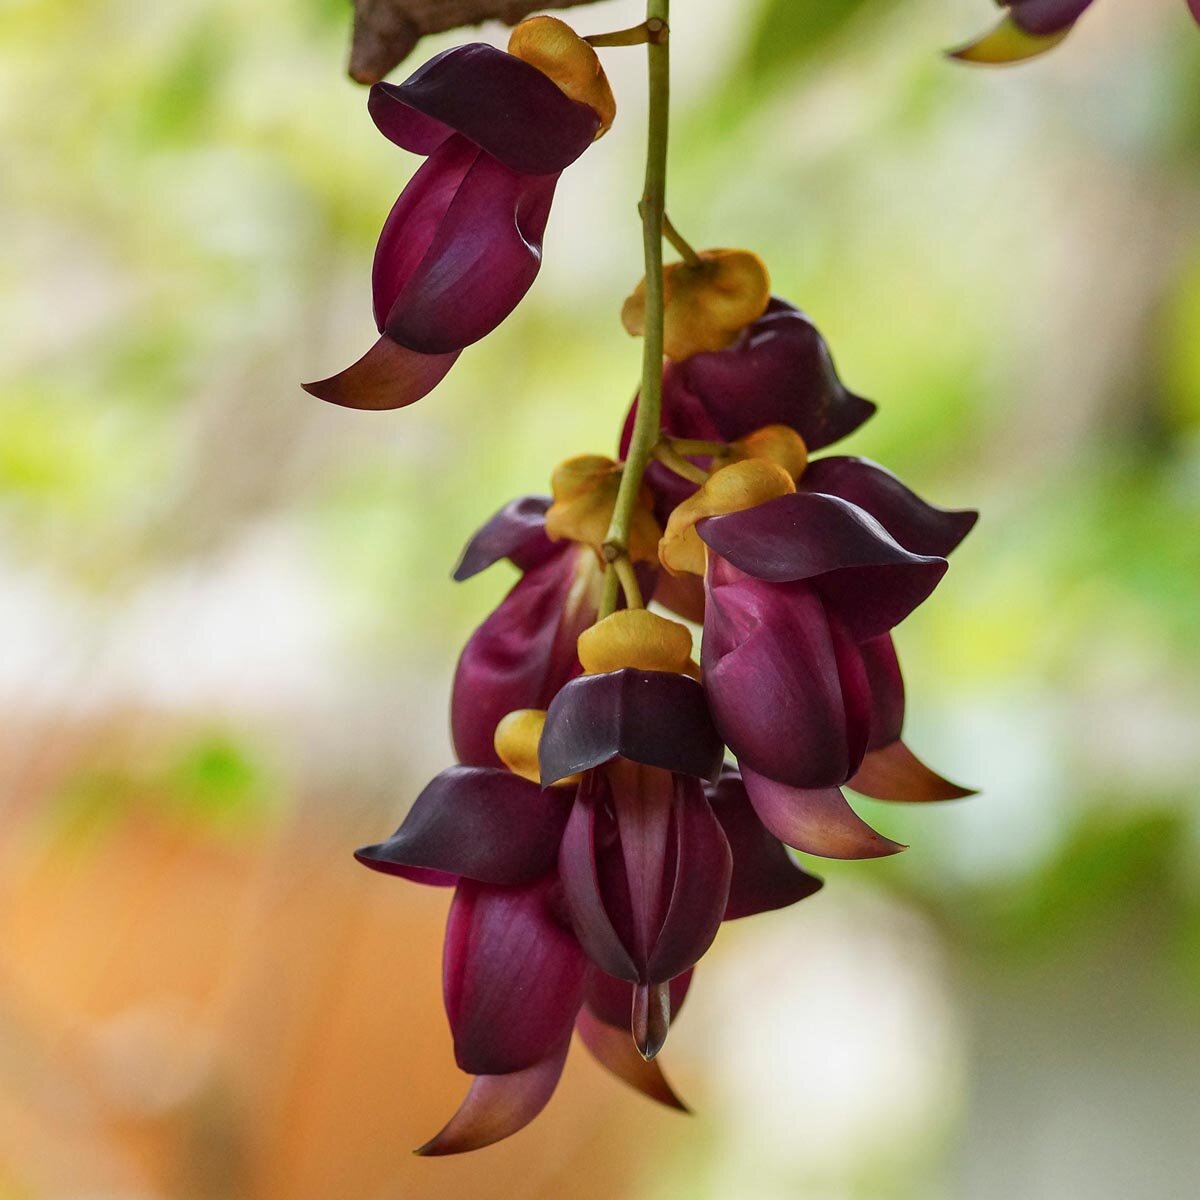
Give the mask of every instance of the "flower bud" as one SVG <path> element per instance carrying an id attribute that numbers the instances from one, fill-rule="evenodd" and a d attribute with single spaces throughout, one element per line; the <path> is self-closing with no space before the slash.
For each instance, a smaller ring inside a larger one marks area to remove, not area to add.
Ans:
<path id="1" fill-rule="evenodd" d="M 732 443 L 728 455 L 728 463 L 735 463 L 758 459 L 768 460 L 780 466 L 795 480 L 802 476 L 808 465 L 808 449 L 802 437 L 787 425 L 775 424 L 763 427 Z"/>
<path id="2" fill-rule="evenodd" d="M 554 541 L 567 539 L 591 546 L 600 554 L 606 540 L 621 482 L 622 466 L 610 459 L 595 455 L 583 455 L 566 460 L 554 469 L 551 481 L 554 502 L 546 513 L 545 528 L 547 536 Z M 642 487 L 633 514 L 630 528 L 628 552 L 633 561 L 655 561 L 661 530 L 652 512 L 652 496 L 648 488 Z"/>
<path id="3" fill-rule="evenodd" d="M 756 254 L 742 250 L 719 249 L 702 252 L 696 265 L 678 261 L 664 267 L 664 354 L 675 362 L 699 353 L 720 351 L 733 344 L 742 329 L 762 316 L 770 301 L 770 283 L 766 267 Z M 644 278 L 624 304 L 621 317 L 625 328 L 634 337 L 645 333 L 645 282 Z"/>
<path id="4" fill-rule="evenodd" d="M 605 73 L 594 48 L 572 30 L 565 22 L 550 16 L 535 16 L 523 21 L 514 28 L 509 41 L 508 52 L 535 67 L 550 78 L 566 96 L 593 109 L 600 120 L 597 139 L 611 127 L 616 113 L 615 100 Z"/>
<path id="5" fill-rule="evenodd" d="M 628 668 L 637 670 L 692 674 L 695 669 L 691 659 L 693 641 L 691 632 L 682 624 L 642 609 L 629 609 L 614 613 L 582 633 L 577 642 L 579 658 L 587 674 L 601 674 Z"/>
<path id="6" fill-rule="evenodd" d="M 694 528 L 698 521 L 708 517 L 746 510 L 795 491 L 795 483 L 786 469 L 767 458 L 751 458 L 720 469 L 692 496 L 678 505 L 672 513 L 665 533 L 659 544 L 659 557 L 663 565 L 674 574 L 686 572 L 705 575 L 707 549 Z"/>

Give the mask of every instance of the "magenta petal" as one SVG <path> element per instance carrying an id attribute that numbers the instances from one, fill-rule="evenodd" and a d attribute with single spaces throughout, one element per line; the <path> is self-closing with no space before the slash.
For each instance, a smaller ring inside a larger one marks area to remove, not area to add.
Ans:
<path id="1" fill-rule="evenodd" d="M 550 706 L 540 748 L 542 779 L 546 785 L 621 757 L 642 764 L 701 778 L 716 778 L 723 759 L 723 744 L 712 723 L 702 686 L 685 675 L 625 670 L 576 678 L 557 695 Z"/>
<path id="2" fill-rule="evenodd" d="M 523 887 L 500 887 L 463 880 L 458 887 L 447 924 L 443 976 L 445 1005 L 454 1037 L 456 1060 L 462 1069 L 472 1074 L 497 1075 L 524 1069 L 550 1055 L 571 1029 L 582 1001 L 586 961 L 573 935 L 557 921 L 552 906 L 557 885 L 552 875 L 540 884 Z"/>
<path id="3" fill-rule="evenodd" d="M 800 492 L 779 497 L 747 510 L 706 518 L 696 525 L 697 532 L 710 549 L 748 575 L 773 583 L 811 581 L 831 610 L 836 612 L 860 642 L 886 632 L 905 618 L 931 594 L 948 566 L 944 559 L 913 554 L 901 547 L 874 518 L 858 507 L 834 496 Z"/>
<path id="4" fill-rule="evenodd" d="M 430 156 L 444 143 L 455 135 L 455 130 L 440 120 L 419 111 L 403 101 L 402 85 L 382 82 L 372 86 L 368 96 L 368 111 L 375 125 L 386 138 L 407 151 L 423 156 Z"/>
<path id="5" fill-rule="evenodd" d="M 460 658 L 454 680 L 451 705 L 452 736 L 459 761 L 480 766 L 500 766 L 493 743 L 496 726 L 508 712 L 526 708 L 546 709 L 563 686 L 580 671 L 575 644 L 579 633 L 595 620 L 594 598 L 573 593 L 580 568 L 590 569 L 589 551 L 569 545 L 523 577 L 467 643 Z"/>
<path id="6" fill-rule="evenodd" d="M 792 788 L 757 774 L 743 765 L 741 772 L 751 803 L 766 828 L 783 842 L 802 852 L 833 859 L 864 859 L 881 857 L 897 853 L 907 847 L 881 836 L 858 817 L 845 800 L 839 788 L 808 790 Z"/>
<path id="7" fill-rule="evenodd" d="M 904 684 L 892 636 L 885 634 L 860 644 L 859 651 L 866 671 L 871 698 L 870 737 L 867 750 L 873 750 L 889 744 L 899 738 L 903 728 L 906 704 Z"/>
<path id="8" fill-rule="evenodd" d="M 597 836 L 600 797 L 592 797 L 599 782 L 590 776 L 585 779 L 567 824 L 560 847 L 559 873 L 576 936 L 589 958 L 607 974 L 632 983 L 638 980 L 638 969 L 614 927 L 605 903 L 598 866 L 600 848 Z"/>
<path id="9" fill-rule="evenodd" d="M 372 90 L 370 111 L 382 133 L 405 148 L 419 152 L 437 145 L 439 123 L 466 137 L 514 171 L 534 176 L 561 172 L 587 149 L 599 128 L 599 116 L 588 106 L 569 99 L 544 73 L 524 61 L 486 44 L 474 43 L 447 50 L 427 62 L 401 84 L 377 83 Z M 423 124 L 399 112 L 405 106 L 429 119 Z"/>
<path id="10" fill-rule="evenodd" d="M 1200 23 L 1200 0 L 1187 0 L 1189 8 L 1194 18 Z"/>
<path id="11" fill-rule="evenodd" d="M 569 1038 L 551 1054 L 539 1062 L 523 1070 L 508 1074 L 478 1076 L 473 1082 L 463 1103 L 447 1125 L 432 1139 L 414 1152 L 422 1156 L 442 1156 L 476 1150 L 503 1140 L 525 1127 L 546 1107 L 560 1079 L 569 1046 Z"/>
<path id="12" fill-rule="evenodd" d="M 407 348 L 385 336 L 380 338 L 367 353 L 349 368 L 327 379 L 302 385 L 306 392 L 328 402 L 350 408 L 375 411 L 402 408 L 424 397 L 443 379 L 458 358 L 458 352 L 436 355 L 426 355 Z"/>
<path id="13" fill-rule="evenodd" d="M 770 584 L 739 574 L 723 560 L 710 560 L 702 663 L 704 684 L 714 720 L 724 742 L 745 765 L 794 786 L 811 788 L 842 785 L 858 767 L 867 745 L 870 722 L 870 692 L 861 658 L 847 631 L 828 611 L 813 589 L 807 584 Z"/>
<path id="14" fill-rule="evenodd" d="M 508 559 L 523 572 L 528 572 L 563 550 L 563 545 L 551 542 L 545 533 L 545 514 L 551 503 L 550 497 L 527 495 L 514 500 L 505 506 L 474 534 L 464 550 L 453 575 L 458 583 L 470 578 L 503 559 Z"/>
<path id="15" fill-rule="evenodd" d="M 661 1104 L 685 1112 L 689 1111 L 670 1086 L 657 1063 L 645 1060 L 635 1047 L 627 1029 L 619 1030 L 596 1017 L 584 1008 L 577 1019 L 576 1030 L 584 1044 L 596 1060 L 616 1077 Z"/>
<path id="16" fill-rule="evenodd" d="M 848 784 L 852 790 L 876 799 L 908 803 L 928 803 L 965 798 L 977 793 L 941 777 L 923 764 L 902 741 L 897 740 L 868 753 L 858 771 Z"/>
<path id="17" fill-rule="evenodd" d="M 737 343 L 725 351 L 699 354 L 668 368 L 664 381 L 664 428 L 676 437 L 738 439 L 768 424 L 786 424 L 798 432 L 813 452 L 850 434 L 875 412 L 875 404 L 848 391 L 838 378 L 826 343 L 808 318 L 788 303 L 775 298 L 764 316 L 747 328 Z M 697 421 L 697 410 L 704 413 L 705 422 Z"/>
<path id="18" fill-rule="evenodd" d="M 875 518 L 899 544 L 915 554 L 944 557 L 957 547 L 978 521 L 978 513 L 970 510 L 943 510 L 927 503 L 905 486 L 899 479 L 882 467 L 865 459 L 846 456 L 835 456 L 811 462 L 797 485 L 804 491 L 834 495 L 855 505 Z"/>
<path id="19" fill-rule="evenodd" d="M 421 792 L 401 826 L 388 841 L 356 851 L 358 861 L 381 872 L 413 877 L 413 869 L 504 885 L 528 884 L 544 876 L 556 863 L 560 838 L 574 798 L 570 789 L 541 790 L 538 786 L 505 770 L 459 766 L 442 772 Z"/>
<path id="20" fill-rule="evenodd" d="M 594 966 L 589 969 L 585 983 L 585 1005 L 598 1019 L 628 1035 L 630 1028 L 634 994 L 634 987 L 631 983 L 615 978 Z M 694 973 L 690 969 L 670 980 L 669 990 L 672 1017 L 676 1017 L 684 1004 Z"/>
<path id="21" fill-rule="evenodd" d="M 730 848 L 721 825 L 714 814 L 698 780 L 676 776 L 675 783 L 674 824 L 675 842 L 674 884 L 667 911 L 647 967 L 647 977 L 652 982 L 665 983 L 693 966 L 711 946 L 724 916 L 729 893 L 732 865 Z"/>
<path id="22" fill-rule="evenodd" d="M 479 154 L 465 175 L 420 264 L 412 270 L 388 313 L 384 330 L 397 342 L 430 355 L 458 350 L 486 336 L 511 313 L 535 281 L 541 262 L 541 244 L 558 175 L 521 176 L 487 154 Z"/>
<path id="23" fill-rule="evenodd" d="M 730 920 L 787 907 L 815 894 L 823 885 L 823 881 L 800 868 L 792 859 L 782 842 L 765 828 L 751 804 L 740 776 L 736 770 L 727 770 L 709 794 L 713 810 L 723 828 L 732 853 L 732 876 L 724 920 Z"/>

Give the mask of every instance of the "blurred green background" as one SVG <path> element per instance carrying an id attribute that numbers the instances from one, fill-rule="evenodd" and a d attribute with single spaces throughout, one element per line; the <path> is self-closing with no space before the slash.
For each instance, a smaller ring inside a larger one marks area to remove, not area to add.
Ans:
<path id="1" fill-rule="evenodd" d="M 803 907 L 724 929 L 664 1055 L 696 1118 L 656 1111 L 575 1053 L 551 1110 L 512 1142 L 459 1162 L 410 1159 L 462 1095 L 437 994 L 444 895 L 368 875 L 348 855 L 394 827 L 426 778 L 450 760 L 445 708 L 456 650 L 513 579 L 506 566 L 461 587 L 447 578 L 464 538 L 512 494 L 544 490 L 552 465 L 574 452 L 611 452 L 640 362 L 616 315 L 641 266 L 636 212 L 645 110 L 639 53 L 605 52 L 621 109 L 616 128 L 563 177 L 538 285 L 518 313 L 416 408 L 386 415 L 341 411 L 306 397 L 297 384 L 341 369 L 372 342 L 368 271 L 377 229 L 416 162 L 379 137 L 343 67 L 349 16 L 341 0 L 8 0 L 0 6 L 0 404 L 0 704 L 0 1196 L 5 1200 L 294 1200 L 561 1195 L 648 1200 L 1055 1200 L 1190 1196 L 1200 1171 L 1200 895 L 1196 806 L 1200 727 L 1200 37 L 1179 0 L 1101 0 L 1057 53 L 1005 73 L 964 69 L 938 56 L 994 19 L 984 0 L 676 0 L 671 215 L 696 244 L 751 246 L 828 336 L 844 379 L 881 409 L 845 449 L 881 459 L 932 501 L 985 513 L 938 594 L 898 635 L 910 689 L 909 742 L 938 769 L 983 789 L 971 802 L 915 811 L 862 802 L 867 818 L 913 847 L 894 861 L 819 867 L 831 886 Z M 609 0 L 574 15 L 583 33 L 635 23 L 637 0 Z M 424 43 L 411 65 L 463 36 Z"/>

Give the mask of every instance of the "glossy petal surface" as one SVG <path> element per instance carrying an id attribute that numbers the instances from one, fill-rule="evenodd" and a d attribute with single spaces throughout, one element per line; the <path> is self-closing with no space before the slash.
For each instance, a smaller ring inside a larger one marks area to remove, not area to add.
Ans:
<path id="1" fill-rule="evenodd" d="M 909 803 L 928 803 L 965 798 L 976 793 L 942 777 L 923 764 L 902 741 L 896 740 L 885 746 L 868 753 L 858 771 L 848 784 L 852 790 L 876 799 Z"/>
<path id="2" fill-rule="evenodd" d="M 515 499 L 501 509 L 475 533 L 464 549 L 453 575 L 454 580 L 461 582 L 481 572 L 501 560 L 508 559 L 523 572 L 530 571 L 561 551 L 544 534 L 544 516 L 551 502 L 549 497 L 529 495 Z"/>
<path id="3" fill-rule="evenodd" d="M 408 406 L 428 394 L 445 376 L 458 358 L 458 352 L 436 355 L 422 354 L 403 346 L 385 336 L 380 338 L 365 355 L 350 367 L 330 378 L 302 385 L 306 392 L 330 403 L 349 408 L 374 411 L 392 410 Z"/>

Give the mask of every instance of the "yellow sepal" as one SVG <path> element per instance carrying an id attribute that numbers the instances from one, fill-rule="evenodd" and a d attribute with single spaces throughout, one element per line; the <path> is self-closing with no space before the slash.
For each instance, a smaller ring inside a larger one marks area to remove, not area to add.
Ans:
<path id="1" fill-rule="evenodd" d="M 664 354 L 675 362 L 702 352 L 723 350 L 733 343 L 742 329 L 763 315 L 770 301 L 770 282 L 767 269 L 757 255 L 745 250 L 718 249 L 701 252 L 697 266 L 678 261 L 664 267 Z M 625 302 L 621 316 L 625 328 L 633 337 L 644 334 L 646 301 L 644 278 Z"/>
<path id="2" fill-rule="evenodd" d="M 564 461 L 552 472 L 551 485 L 554 501 L 546 515 L 545 530 L 551 540 L 570 540 L 591 546 L 600 554 L 606 539 L 621 482 L 622 466 L 604 456 L 582 455 Z M 633 512 L 630 528 L 628 554 L 633 561 L 655 562 L 662 531 L 652 512 L 652 493 L 643 485 Z"/>
<path id="3" fill-rule="evenodd" d="M 782 467 L 795 480 L 802 476 L 808 464 L 808 449 L 802 437 L 792 427 L 778 424 L 763 427 L 732 443 L 728 453 L 728 462 L 733 463 L 758 459 L 769 460 Z"/>
<path id="4" fill-rule="evenodd" d="M 795 483 L 787 470 L 767 458 L 752 458 L 717 470 L 696 493 L 676 507 L 669 520 L 666 531 L 659 544 L 659 559 L 672 574 L 690 573 L 704 575 L 707 563 L 707 549 L 695 529 L 696 523 L 707 517 L 742 511 L 795 491 Z"/>
<path id="5" fill-rule="evenodd" d="M 543 15 L 524 20 L 513 29 L 508 46 L 508 52 L 535 67 L 550 78 L 568 98 L 591 107 L 600 119 L 597 140 L 611 127 L 615 118 L 616 104 L 609 82 L 595 49 L 579 36 L 563 20 Z"/>
<path id="6" fill-rule="evenodd" d="M 597 674 L 629 668 L 636 670 L 687 673 L 691 662 L 693 640 L 691 632 L 682 624 L 643 609 L 629 609 L 616 612 L 583 632 L 577 642 L 579 659 L 586 673 Z"/>

